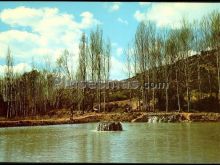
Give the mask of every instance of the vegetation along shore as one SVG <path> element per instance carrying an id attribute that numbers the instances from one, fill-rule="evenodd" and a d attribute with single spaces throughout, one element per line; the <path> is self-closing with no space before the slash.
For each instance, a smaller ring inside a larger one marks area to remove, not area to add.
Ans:
<path id="1" fill-rule="evenodd" d="M 45 60 L 45 66 L 37 67 L 32 60 L 32 70 L 21 74 L 14 72 L 13 54 L 9 46 L 5 59 L 5 71 L 3 76 L 0 76 L 0 127 L 13 126 L 41 125 L 94 122 L 105 120 L 110 120 L 130 122 L 146 121 L 159 122 L 212 121 L 219 121 L 220 104 L 220 11 L 214 11 L 198 21 L 189 22 L 187 19 L 183 19 L 178 28 L 162 30 L 150 21 L 140 22 L 133 37 L 132 42 L 125 48 L 124 53 L 126 64 L 124 68 L 127 75 L 126 79 L 116 81 L 119 82 L 127 82 L 128 88 L 119 88 L 115 86 L 108 88 L 101 85 L 111 81 L 110 77 L 111 65 L 111 40 L 104 38 L 102 27 L 98 26 L 88 34 L 82 33 L 79 45 L 79 49 L 77 65 L 71 59 L 73 55 L 66 49 L 61 53 L 55 64 L 51 64 L 49 60 Z M 67 86 L 67 82 L 87 82 L 90 81 L 95 82 L 95 88 L 81 87 L 77 84 L 73 87 Z M 136 88 L 129 87 L 129 83 L 137 81 L 140 85 Z M 151 85 L 151 82 L 158 84 L 167 84 L 162 89 Z M 150 115 L 155 117 L 150 119 Z"/>
<path id="2" fill-rule="evenodd" d="M 87 123 L 105 121 L 109 121 L 130 122 L 146 122 L 150 123 L 152 118 L 156 117 L 159 119 L 155 122 L 171 123 L 186 122 L 220 122 L 220 113 L 209 113 L 205 112 L 193 113 L 169 113 L 163 112 L 155 113 L 139 112 L 107 113 L 96 113 L 92 112 L 94 113 L 83 114 L 85 115 L 79 115 L 75 117 L 71 118 L 65 117 L 61 117 L 57 118 L 57 117 L 48 118 L 16 119 L 11 120 L 3 119 L 0 120 L 0 127 L 7 127 L 28 126 L 58 125 L 61 124 L 74 124 Z M 162 120 L 165 119 L 166 117 L 166 120 Z"/>

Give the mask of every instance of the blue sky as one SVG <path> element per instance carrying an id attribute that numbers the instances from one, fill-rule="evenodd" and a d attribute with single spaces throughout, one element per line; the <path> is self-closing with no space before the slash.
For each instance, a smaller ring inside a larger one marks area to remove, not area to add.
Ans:
<path id="1" fill-rule="evenodd" d="M 5 55 L 7 51 L 7 47 L 10 46 L 13 56 L 14 56 L 15 70 L 19 72 L 30 70 L 32 61 L 33 58 L 37 66 L 41 66 L 45 64 L 45 61 L 49 61 L 53 65 L 65 47 L 73 54 L 73 65 L 71 66 L 75 71 L 78 57 L 78 44 L 81 33 L 84 32 L 88 35 L 91 30 L 95 28 L 97 24 L 102 27 L 105 38 L 110 38 L 112 45 L 112 60 L 111 79 L 122 79 L 126 77 L 125 56 L 123 52 L 129 42 L 131 42 L 134 37 L 135 31 L 140 21 L 149 20 L 153 21 L 156 24 L 157 28 L 178 28 L 179 20 L 185 15 L 189 20 L 198 19 L 215 9 L 220 10 L 220 3 L 167 3 L 119 2 L 4 2 L 0 2 L 0 74 L 2 74 L 5 66 Z"/>

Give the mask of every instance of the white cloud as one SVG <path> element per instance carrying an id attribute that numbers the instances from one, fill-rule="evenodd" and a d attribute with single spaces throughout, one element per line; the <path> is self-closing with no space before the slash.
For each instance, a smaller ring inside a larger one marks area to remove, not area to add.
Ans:
<path id="1" fill-rule="evenodd" d="M 126 68 L 125 63 L 120 61 L 113 56 L 112 58 L 111 56 L 111 63 L 110 78 L 112 80 L 117 80 L 115 79 L 120 80 L 127 78 L 126 77 Z"/>
<path id="2" fill-rule="evenodd" d="M 11 49 L 12 47 L 13 56 L 15 56 L 17 58 L 24 58 L 30 55 L 31 54 L 29 54 L 31 50 L 37 47 L 39 47 L 40 36 L 39 36 L 35 34 L 24 31 L 14 30 L 7 30 L 9 31 L 0 32 L 0 47 L 2 56 L 5 56 L 8 47 L 9 45 Z"/>
<path id="3" fill-rule="evenodd" d="M 13 72 L 16 73 L 21 74 L 25 72 L 27 72 L 31 70 L 31 66 L 27 63 L 20 63 L 18 64 L 13 66 Z M 0 76 L 4 75 L 7 67 L 6 65 L 0 65 Z"/>
<path id="4" fill-rule="evenodd" d="M 95 19 L 94 18 L 93 14 L 89 12 L 83 12 L 80 16 L 84 18 L 82 18 L 81 27 L 84 28 L 89 28 L 91 25 L 96 24 L 101 24 L 101 22 Z"/>
<path id="5" fill-rule="evenodd" d="M 138 9 L 135 13 L 134 16 L 137 21 L 143 21 L 150 20 L 156 22 L 157 27 L 158 26 L 162 26 L 179 27 L 180 23 L 180 20 L 184 17 L 188 18 L 191 21 L 195 19 L 200 19 L 204 14 L 205 16 L 208 12 L 209 13 L 215 9 L 220 9 L 220 4 L 218 3 L 152 3 L 152 5 L 150 9 L 145 12 L 140 12 Z"/>
<path id="6" fill-rule="evenodd" d="M 119 17 L 118 17 L 117 21 L 123 24 L 124 24 L 128 25 L 128 21 L 123 19 Z"/>
<path id="7" fill-rule="evenodd" d="M 147 6 L 151 4 L 153 2 L 139 2 L 139 5 L 142 6 Z"/>
<path id="8" fill-rule="evenodd" d="M 14 71 L 17 73 L 22 73 L 26 71 L 30 71 L 31 70 L 31 66 L 29 64 L 25 63 L 20 63 L 14 66 Z"/>
<path id="9" fill-rule="evenodd" d="M 137 10 L 134 15 L 134 17 L 137 21 L 142 22 L 140 21 L 145 21 L 147 18 L 147 13 L 142 13 L 138 10 Z"/>
<path id="10" fill-rule="evenodd" d="M 6 23 L 12 25 L 18 25 L 29 26 L 34 25 L 35 22 L 40 20 L 42 16 L 42 10 L 40 10 L 32 8 L 27 8 L 23 6 L 13 9 L 4 9 L 0 14 L 1 20 Z"/>
<path id="11" fill-rule="evenodd" d="M 109 9 L 109 11 L 116 11 L 120 9 L 120 7 L 121 3 L 119 2 L 113 2 Z"/>
<path id="12" fill-rule="evenodd" d="M 116 52 L 117 56 L 118 56 L 122 55 L 123 51 L 124 50 L 120 47 L 116 49 Z"/>
<path id="13" fill-rule="evenodd" d="M 7 47 L 10 46 L 14 58 L 21 59 L 25 62 L 26 61 L 30 61 L 33 56 L 36 62 L 42 62 L 46 56 L 50 56 L 51 61 L 54 62 L 59 55 L 65 48 L 68 49 L 71 54 L 74 54 L 74 59 L 77 59 L 79 38 L 80 38 L 83 29 L 87 29 L 92 27 L 101 22 L 94 18 L 93 14 L 87 11 L 80 14 L 82 20 L 78 21 L 75 20 L 73 15 L 61 12 L 58 8 L 31 8 L 22 6 L 17 8 L 9 9 L 5 9 L 0 12 L 0 20 L 4 23 L 10 26 L 12 30 L 9 30 L 0 32 L 0 57 L 4 57 L 7 51 Z M 20 29 L 28 27 L 28 31 L 22 30 L 17 30 L 18 26 Z"/>

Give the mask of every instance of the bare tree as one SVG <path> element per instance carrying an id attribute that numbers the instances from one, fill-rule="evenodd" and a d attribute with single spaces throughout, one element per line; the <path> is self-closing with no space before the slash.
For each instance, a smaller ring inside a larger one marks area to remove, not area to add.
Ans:
<path id="1" fill-rule="evenodd" d="M 132 54 L 131 49 L 129 44 L 128 43 L 127 49 L 125 51 L 126 58 L 127 62 L 126 60 L 127 73 L 128 77 L 128 80 L 129 82 L 132 75 Z M 129 105 L 131 109 L 132 105 L 132 100 L 131 102 L 132 96 L 132 91 L 130 85 L 129 86 Z"/>
<path id="2" fill-rule="evenodd" d="M 6 62 L 5 79 L 5 93 L 7 104 L 7 111 L 6 115 L 8 119 L 9 118 L 12 117 L 13 111 L 13 78 L 14 74 L 13 69 L 13 57 L 12 57 L 10 48 L 8 46 L 8 48 L 6 56 Z"/>
<path id="3" fill-rule="evenodd" d="M 166 103 L 165 107 L 166 105 L 166 112 L 168 112 L 169 108 L 169 96 L 168 87 L 170 83 L 170 72 L 172 71 L 170 65 L 171 67 L 172 61 L 171 62 L 172 54 L 172 50 L 173 52 L 172 48 L 173 44 L 172 46 L 172 40 L 170 40 L 168 30 L 167 32 L 167 28 L 162 35 L 163 48 L 162 49 L 162 54 L 164 57 L 164 63 L 163 63 L 165 67 L 164 73 L 164 77 L 166 80 L 166 82 L 168 85 L 165 90 Z"/>
<path id="4" fill-rule="evenodd" d="M 202 97 L 201 84 L 201 68 L 200 64 L 201 58 L 201 52 L 200 54 L 201 48 L 201 43 L 203 43 L 199 41 L 201 41 L 201 37 L 200 36 L 201 30 L 199 29 L 200 27 L 197 21 L 194 21 L 193 24 L 193 47 L 196 52 L 198 57 L 197 60 L 197 77 L 198 85 L 199 97 L 199 101 Z"/>
<path id="5" fill-rule="evenodd" d="M 85 33 L 83 33 L 81 39 L 79 47 L 80 52 L 79 53 L 79 60 L 78 73 L 77 78 L 78 76 L 78 81 L 85 82 L 87 79 L 87 58 L 88 58 L 87 56 L 88 52 L 87 54 L 87 49 L 86 38 Z M 83 86 L 83 89 L 78 88 L 78 109 L 80 110 L 82 106 L 82 111 L 84 114 L 85 106 L 85 100 L 86 94 L 86 90 Z"/>
<path id="6" fill-rule="evenodd" d="M 183 60 L 184 58 L 184 63 L 183 68 L 184 66 L 185 82 L 186 87 L 187 103 L 187 110 L 189 113 L 190 109 L 190 98 L 191 100 L 190 91 L 190 76 L 191 72 L 189 64 L 189 54 L 191 50 L 192 41 L 193 37 L 191 26 L 185 19 L 183 19 L 182 24 L 179 35 L 181 50 L 180 48 L 180 53 L 182 57 Z"/>
<path id="7" fill-rule="evenodd" d="M 104 47 L 104 84 L 105 82 L 104 91 L 104 113 L 106 110 L 106 100 L 108 103 L 109 99 L 109 89 L 106 89 L 106 86 L 110 78 L 110 67 L 111 51 L 111 43 L 109 39 L 108 38 L 107 42 Z M 107 108 L 109 107 L 108 105 Z"/>
<path id="8" fill-rule="evenodd" d="M 137 68 L 139 73 L 141 73 L 141 81 L 142 87 L 141 92 L 142 90 L 143 109 L 147 109 L 147 103 L 149 100 L 147 96 L 145 86 L 146 88 L 146 82 L 150 83 L 150 67 L 151 61 L 150 50 L 152 42 L 153 42 L 154 28 L 153 24 L 150 22 L 144 23 L 146 22 L 141 22 L 138 26 L 136 31 L 134 45 L 134 49 L 137 62 L 139 67 Z M 150 91 L 149 87 L 148 90 L 148 96 L 150 92 Z"/>
<path id="9" fill-rule="evenodd" d="M 57 65 L 56 76 L 59 80 L 60 81 L 59 85 L 56 90 L 56 108 L 59 108 L 61 103 L 61 99 L 64 94 L 65 90 L 64 90 L 67 83 L 71 82 L 73 76 L 71 75 L 74 73 L 71 73 L 70 68 L 68 64 L 69 61 L 71 61 L 70 58 L 70 53 L 65 49 L 63 53 L 57 60 L 56 63 Z"/>
<path id="10" fill-rule="evenodd" d="M 103 38 L 103 33 L 101 29 L 97 26 L 96 31 L 92 31 L 90 35 L 90 50 L 92 61 L 92 80 L 96 80 L 98 83 L 98 87 L 96 91 L 96 95 L 98 103 L 98 107 L 99 113 L 101 110 L 101 82 L 103 79 L 103 74 L 102 74 L 104 70 L 103 67 L 103 58 L 102 58 L 104 53 Z"/>
<path id="11" fill-rule="evenodd" d="M 211 13 L 209 19 L 210 17 L 210 32 L 211 30 L 210 39 L 211 46 L 214 51 L 214 53 L 216 56 L 217 75 L 218 83 L 218 94 L 219 104 L 220 102 L 220 13 L 216 10 Z"/>
<path id="12" fill-rule="evenodd" d="M 170 59 L 172 64 L 174 64 L 172 68 L 172 70 L 175 70 L 175 76 L 176 90 L 177 94 L 176 92 L 177 99 L 178 109 L 179 113 L 181 111 L 180 94 L 179 88 L 180 88 L 179 82 L 180 66 L 181 65 L 179 61 L 180 61 L 181 57 L 180 59 L 180 56 L 178 52 L 179 51 L 178 36 L 178 32 L 176 31 L 172 31 L 169 33 L 168 40 L 168 46 L 167 50 L 170 55 Z"/>

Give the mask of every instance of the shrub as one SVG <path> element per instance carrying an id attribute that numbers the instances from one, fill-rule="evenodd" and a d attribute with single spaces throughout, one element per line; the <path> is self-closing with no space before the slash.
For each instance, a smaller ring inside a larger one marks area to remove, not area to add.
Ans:
<path id="1" fill-rule="evenodd" d="M 200 100 L 199 100 L 192 104 L 192 108 L 199 111 L 214 112 L 218 112 L 220 108 L 220 106 L 218 102 L 218 99 L 212 96 L 204 98 Z"/>

